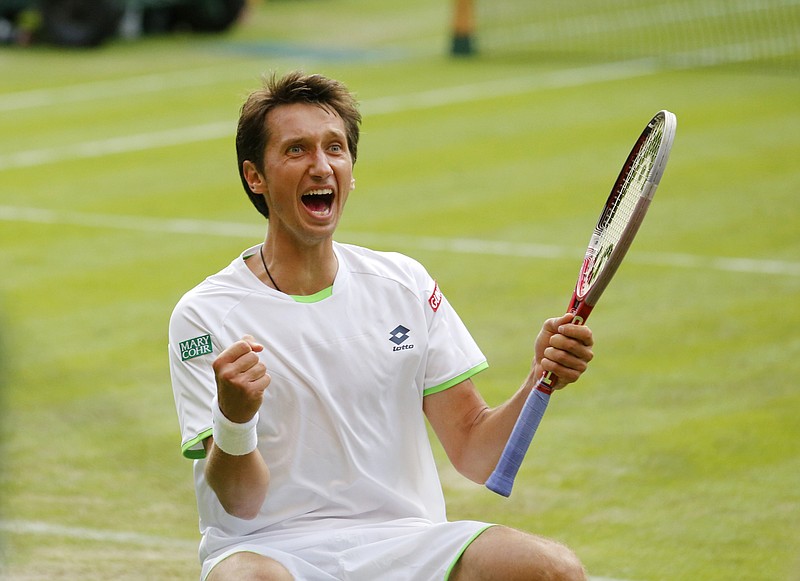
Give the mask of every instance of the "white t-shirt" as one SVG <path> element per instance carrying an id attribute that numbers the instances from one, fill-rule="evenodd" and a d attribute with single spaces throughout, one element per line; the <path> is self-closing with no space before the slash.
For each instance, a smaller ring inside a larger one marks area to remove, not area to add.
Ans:
<path id="1" fill-rule="evenodd" d="M 218 273 L 188 292 L 178 303 L 170 320 L 169 349 L 173 389 L 181 430 L 183 455 L 195 459 L 194 476 L 202 531 L 201 556 L 213 555 L 253 534 L 277 536 L 409 518 L 446 522 L 445 506 L 422 411 L 423 396 L 446 389 L 488 367 L 485 358 L 434 281 L 418 262 L 399 254 L 377 252 L 350 245 L 333 244 L 339 267 L 333 286 L 310 297 L 292 297 L 265 286 L 249 269 L 243 259 L 259 251 L 252 247 Z M 211 365 L 219 352 L 249 333 L 266 348 L 259 354 L 272 378 L 259 413 L 259 448 L 272 472 L 269 492 L 257 518 L 243 521 L 226 513 L 205 480 L 202 440 L 211 434 L 211 402 L 217 390 Z"/>

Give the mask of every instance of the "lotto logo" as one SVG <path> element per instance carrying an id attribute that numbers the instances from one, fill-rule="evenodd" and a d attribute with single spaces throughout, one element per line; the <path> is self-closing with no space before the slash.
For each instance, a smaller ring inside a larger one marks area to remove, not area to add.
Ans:
<path id="1" fill-rule="evenodd" d="M 389 340 L 396 345 L 392 349 L 392 351 L 402 351 L 412 349 L 414 349 L 414 344 L 405 343 L 409 338 L 410 330 L 402 325 L 399 325 L 391 331 Z"/>
<path id="2" fill-rule="evenodd" d="M 395 344 L 395 345 L 399 345 L 406 341 L 409 337 L 409 329 L 401 325 L 399 325 L 391 331 L 389 340 Z"/>

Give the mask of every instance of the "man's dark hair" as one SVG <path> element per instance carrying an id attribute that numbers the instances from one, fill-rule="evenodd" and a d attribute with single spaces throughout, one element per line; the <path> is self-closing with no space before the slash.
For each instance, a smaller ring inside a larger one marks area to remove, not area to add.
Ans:
<path id="1" fill-rule="evenodd" d="M 248 160 L 254 164 L 260 173 L 264 174 L 264 155 L 269 136 L 266 119 L 269 112 L 279 106 L 301 103 L 313 104 L 336 112 L 344 123 L 348 146 L 354 164 L 357 157 L 357 148 L 360 131 L 361 116 L 354 97 L 343 83 L 318 74 L 306 75 L 298 70 L 279 78 L 274 73 L 269 77 L 264 79 L 263 87 L 250 94 L 241 109 L 236 136 L 236 145 L 238 169 L 245 190 L 252 203 L 261 214 L 269 219 L 269 212 L 264 196 L 251 191 L 243 171 L 243 163 Z"/>

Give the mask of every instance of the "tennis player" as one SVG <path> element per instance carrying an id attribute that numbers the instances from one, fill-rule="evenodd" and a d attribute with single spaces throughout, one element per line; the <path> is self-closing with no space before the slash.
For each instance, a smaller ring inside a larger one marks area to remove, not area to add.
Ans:
<path id="1" fill-rule="evenodd" d="M 504 404 L 490 410 L 472 381 L 488 362 L 434 280 L 419 263 L 401 254 L 378 252 L 334 241 L 334 234 L 355 181 L 353 177 L 361 118 L 352 94 L 338 80 L 295 72 L 270 79 L 243 104 L 236 137 L 239 170 L 246 193 L 269 224 L 264 242 L 246 250 L 227 267 L 188 292 L 176 306 L 170 322 L 169 352 L 174 395 L 181 428 L 183 455 L 194 460 L 194 476 L 200 519 L 202 580 L 395 581 L 585 579 L 583 566 L 571 551 L 557 542 L 489 522 L 447 521 L 444 500 L 426 428 L 426 417 L 457 471 L 481 484 L 494 468 L 530 388 L 545 369 L 559 376 L 558 389 L 580 378 L 592 356 L 593 333 L 586 327 L 569 324 L 569 315 L 547 320 L 536 338 L 531 372 L 519 390 Z"/>

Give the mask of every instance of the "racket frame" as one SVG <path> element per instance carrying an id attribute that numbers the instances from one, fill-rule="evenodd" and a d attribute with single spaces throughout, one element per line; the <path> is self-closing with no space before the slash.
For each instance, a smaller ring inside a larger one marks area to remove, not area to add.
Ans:
<path id="1" fill-rule="evenodd" d="M 656 191 L 664 171 L 674 139 L 677 122 L 675 115 L 667 110 L 660 110 L 649 122 L 635 143 L 616 179 L 596 224 L 585 254 L 567 311 L 573 314 L 572 324 L 583 325 L 607 286 L 616 273 L 637 233 Z M 633 163 L 652 132 L 661 125 L 662 140 L 641 192 L 631 215 L 616 244 L 608 250 L 601 247 L 601 236 L 609 213 L 614 211 L 616 202 L 623 192 L 623 187 Z M 552 372 L 545 372 L 533 388 L 550 395 L 557 378 Z M 605 262 L 592 281 L 592 271 L 596 269 L 598 260 Z"/>
<path id="2" fill-rule="evenodd" d="M 660 110 L 649 122 L 635 143 L 616 180 L 595 228 L 586 251 L 568 309 L 573 316 L 572 323 L 583 325 L 608 284 L 615 274 L 630 246 L 648 209 L 664 171 L 674 139 L 677 122 L 675 115 L 667 110 Z M 550 396 L 558 379 L 553 372 L 544 372 L 530 392 L 498 463 L 486 483 L 487 488 L 505 497 L 510 496 L 517 473 L 549 403 Z M 661 126 L 662 137 L 657 152 L 635 206 L 617 242 L 608 250 L 602 249 L 600 240 L 609 212 L 616 212 L 615 201 L 622 195 L 624 183 L 638 154 L 652 132 Z M 598 259 L 604 261 L 602 268 L 595 263 Z"/>

